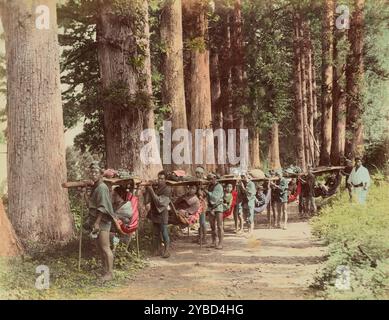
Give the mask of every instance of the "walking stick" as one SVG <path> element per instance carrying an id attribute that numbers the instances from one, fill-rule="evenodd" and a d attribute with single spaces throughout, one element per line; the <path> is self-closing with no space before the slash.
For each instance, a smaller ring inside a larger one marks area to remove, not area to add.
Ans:
<path id="1" fill-rule="evenodd" d="M 81 268 L 81 262 L 82 244 L 82 235 L 83 217 L 83 210 L 84 206 L 82 202 L 81 206 L 80 215 L 80 226 L 79 241 L 79 245 L 78 262 L 78 269 L 80 272 Z"/>
<path id="2" fill-rule="evenodd" d="M 86 190 L 84 186 L 82 190 L 81 188 L 81 194 L 82 202 L 81 200 L 80 219 L 80 224 L 79 241 L 79 245 L 78 264 L 78 269 L 79 271 L 81 270 L 81 266 L 82 248 L 82 234 L 84 210 L 84 199 L 87 203 Z"/>
<path id="3" fill-rule="evenodd" d="M 204 231 L 202 226 L 201 225 L 200 223 L 199 233 L 200 241 L 200 249 L 202 249 L 202 239 Z"/>
<path id="4" fill-rule="evenodd" d="M 139 243 L 138 230 L 136 230 L 136 237 L 137 251 L 137 258 L 139 259 L 140 254 L 139 251 Z"/>

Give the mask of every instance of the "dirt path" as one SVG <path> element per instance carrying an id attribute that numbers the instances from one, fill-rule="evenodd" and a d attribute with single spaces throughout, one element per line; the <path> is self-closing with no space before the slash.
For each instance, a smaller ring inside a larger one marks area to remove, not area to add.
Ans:
<path id="1" fill-rule="evenodd" d="M 277 229 L 266 229 L 264 224 L 260 224 L 251 237 L 244 234 L 238 236 L 232 232 L 232 221 L 227 221 L 226 226 L 225 243 L 223 251 L 210 248 L 201 249 L 197 244 L 191 243 L 195 236 L 184 236 L 174 243 L 173 254 L 169 259 L 155 258 L 150 258 L 150 266 L 138 273 L 128 288 L 118 289 L 96 299 L 237 299 L 309 299 L 314 297 L 314 293 L 309 289 L 309 285 L 317 268 L 323 260 L 326 248 L 312 238 L 309 223 L 297 220 L 290 222 L 287 230 Z"/>

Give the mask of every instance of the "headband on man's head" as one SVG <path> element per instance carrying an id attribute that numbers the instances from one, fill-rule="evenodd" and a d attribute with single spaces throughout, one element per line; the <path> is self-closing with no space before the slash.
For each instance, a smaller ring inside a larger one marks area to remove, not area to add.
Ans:
<path id="1" fill-rule="evenodd" d="M 282 169 L 279 169 L 275 171 L 275 174 L 281 176 L 283 174 Z"/>
<path id="2" fill-rule="evenodd" d="M 207 175 L 207 179 L 217 178 L 216 174 L 212 173 L 210 173 Z"/>
<path id="3" fill-rule="evenodd" d="M 98 161 L 92 161 L 89 167 L 91 169 L 97 169 L 101 170 L 101 168 Z"/>
<path id="4" fill-rule="evenodd" d="M 165 170 L 161 170 L 163 171 L 158 172 L 158 176 L 162 175 L 166 177 L 167 175 L 166 171 Z"/>

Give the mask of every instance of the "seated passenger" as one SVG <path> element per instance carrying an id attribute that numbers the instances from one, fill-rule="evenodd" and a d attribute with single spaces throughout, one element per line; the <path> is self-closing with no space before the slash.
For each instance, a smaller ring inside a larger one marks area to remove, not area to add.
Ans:
<path id="1" fill-rule="evenodd" d="M 233 188 L 232 184 L 227 184 L 227 185 L 224 191 L 223 204 L 223 212 L 229 210 L 232 204 L 233 198 L 232 194 Z"/>
<path id="2" fill-rule="evenodd" d="M 114 211 L 114 215 L 115 215 L 117 219 L 121 220 L 123 224 L 128 225 L 131 223 L 131 219 L 133 214 L 131 202 L 127 200 L 127 193 L 126 188 L 122 187 L 123 186 L 119 186 L 115 188 L 114 189 L 112 195 L 112 199 Z"/>
<path id="3" fill-rule="evenodd" d="M 194 185 L 189 187 L 187 194 L 183 197 L 180 198 L 175 204 L 176 210 L 177 208 L 178 213 L 186 217 L 186 218 L 194 214 L 199 210 L 200 206 L 200 200 L 197 195 L 197 187 Z"/>
<path id="4" fill-rule="evenodd" d="M 321 185 L 322 195 L 323 197 L 327 197 L 331 196 L 335 194 L 340 183 L 340 181 L 341 177 L 339 173 L 333 172 L 327 179 L 324 185 Z"/>
<path id="5" fill-rule="evenodd" d="M 266 196 L 264 192 L 264 188 L 261 184 L 257 189 L 255 204 L 256 207 L 262 207 L 266 202 Z"/>

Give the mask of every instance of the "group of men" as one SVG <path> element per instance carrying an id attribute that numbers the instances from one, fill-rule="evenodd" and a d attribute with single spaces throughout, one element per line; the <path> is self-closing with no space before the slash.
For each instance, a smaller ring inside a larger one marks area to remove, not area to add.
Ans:
<path id="1" fill-rule="evenodd" d="M 224 236 L 223 213 L 232 208 L 233 194 L 233 184 L 227 183 L 224 187 L 218 180 L 218 176 L 213 173 L 206 174 L 203 167 L 197 167 L 195 171 L 196 177 L 200 183 L 189 186 L 187 193 L 175 207 L 172 201 L 172 189 L 167 183 L 167 175 L 165 171 L 159 172 L 156 183 L 146 187 L 144 195 L 147 217 L 152 222 L 153 228 L 153 244 L 154 252 L 164 258 L 170 258 L 169 212 L 176 210 L 187 217 L 199 212 L 199 242 L 207 244 L 206 216 L 211 228 L 211 243 L 207 246 L 222 250 Z M 103 180 L 102 170 L 95 161 L 90 167 L 90 178 L 93 184 L 89 200 L 89 218 L 92 222 L 92 234 L 96 234 L 97 244 L 103 263 L 103 272 L 102 279 L 107 281 L 113 279 L 113 255 L 110 244 L 110 235 L 112 222 L 119 218 L 125 223 L 131 222 L 132 212 L 131 204 L 128 200 L 128 190 L 122 187 L 117 187 L 111 192 Z M 267 214 L 270 227 L 281 228 L 286 229 L 288 218 L 287 208 L 290 190 L 290 181 L 284 177 L 281 169 L 273 174 L 278 178 L 275 184 L 271 179 L 265 184 L 257 187 L 247 173 L 242 173 L 236 185 L 236 202 L 233 212 L 236 233 L 242 233 L 245 219 L 247 226 L 247 233 L 253 232 L 255 207 L 262 206 L 267 206 Z M 370 180 L 369 172 L 362 164 L 361 159 L 357 158 L 355 168 L 349 163 L 341 173 L 347 176 L 346 184 L 352 198 L 352 190 L 356 193 L 359 203 L 365 203 Z M 315 202 L 315 177 L 310 166 L 306 175 L 299 178 L 302 188 L 300 201 L 303 205 L 303 210 L 312 214 L 317 210 Z M 336 176 L 332 175 L 324 187 L 324 192 L 330 193 L 331 188 L 336 189 Z M 271 192 L 271 201 L 265 202 Z M 207 183 L 201 184 L 206 179 Z"/>
<path id="2" fill-rule="evenodd" d="M 224 234 L 224 213 L 232 208 L 233 194 L 232 196 L 233 186 L 230 182 L 223 185 L 218 180 L 218 176 L 213 173 L 206 174 L 203 167 L 196 167 L 195 174 L 199 183 L 189 187 L 186 195 L 176 202 L 172 200 L 173 193 L 171 187 L 166 184 L 166 171 L 161 171 L 158 175 L 158 185 L 147 187 L 145 197 L 147 216 L 153 223 L 153 246 L 155 254 L 166 258 L 170 257 L 170 240 L 168 231 L 169 217 L 169 212 L 176 210 L 182 215 L 187 217 L 201 209 L 199 216 L 199 238 L 194 241 L 221 250 L 223 246 Z M 235 233 L 243 232 L 244 222 L 246 222 L 248 234 L 254 231 L 254 210 L 256 206 L 265 204 L 266 195 L 264 186 L 257 187 L 248 174 L 244 171 L 236 184 L 236 202 L 233 212 Z M 283 229 L 286 229 L 287 224 L 288 180 L 284 178 L 281 170 L 276 173 L 278 179 L 277 183 L 270 182 L 265 186 L 272 189 L 275 227 L 280 227 L 281 220 L 283 220 Z M 207 240 L 206 219 L 207 217 L 211 228 L 211 244 Z M 271 220 L 270 211 L 271 207 L 269 203 L 268 216 Z M 201 184 L 203 180 L 207 180 L 206 184 Z M 164 249 L 162 250 L 162 242 Z"/>

